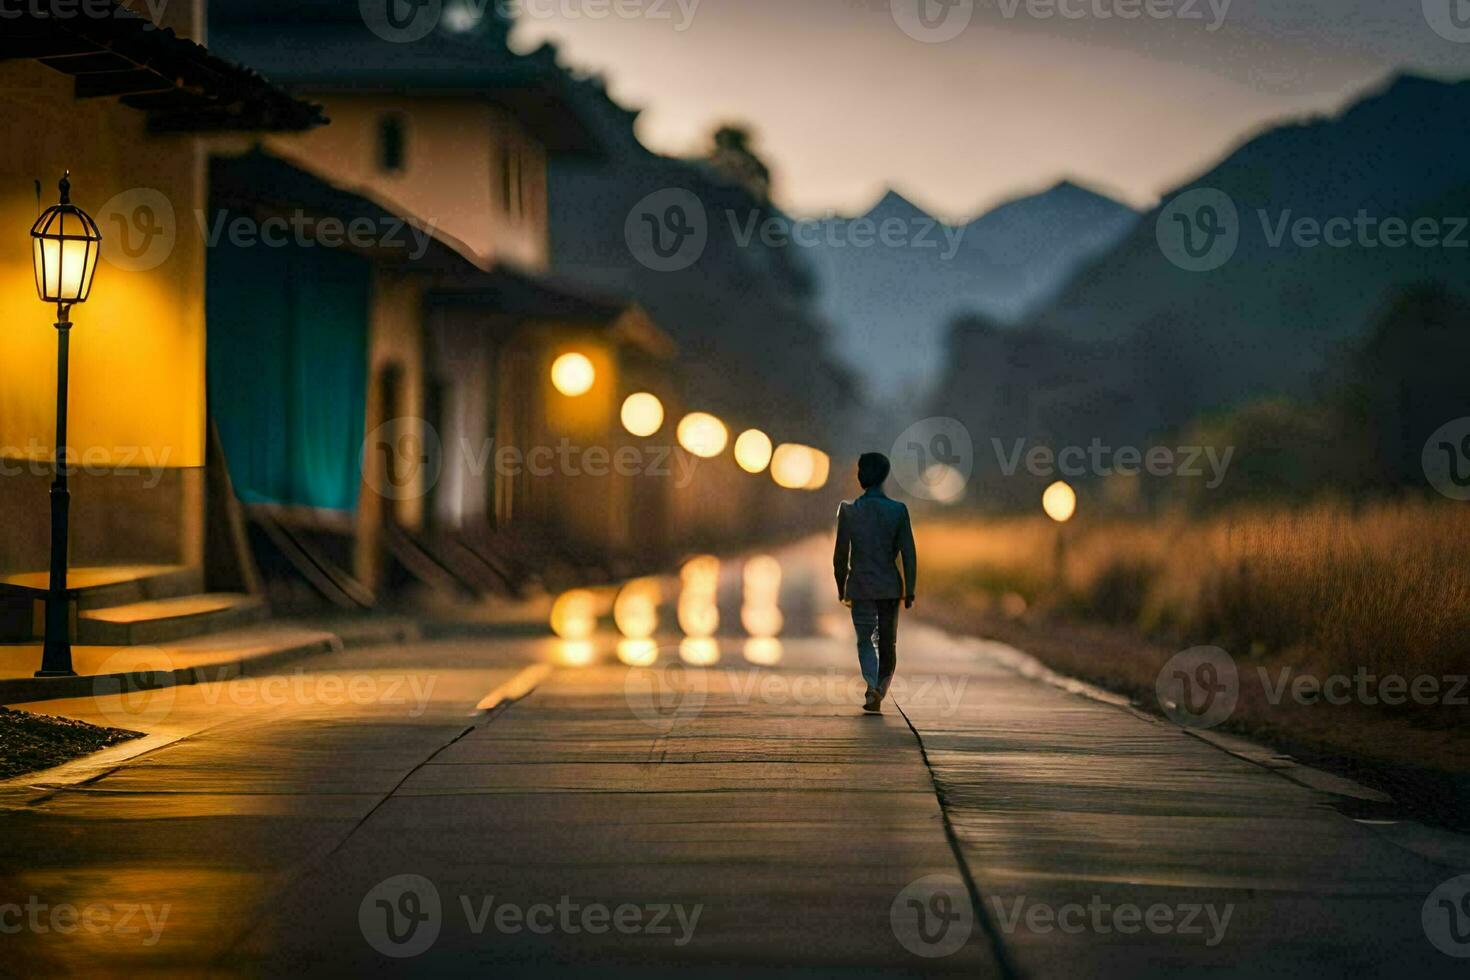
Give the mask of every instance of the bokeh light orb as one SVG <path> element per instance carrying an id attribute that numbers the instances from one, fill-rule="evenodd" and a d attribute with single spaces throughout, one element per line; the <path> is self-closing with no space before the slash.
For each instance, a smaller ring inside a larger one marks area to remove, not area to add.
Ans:
<path id="1" fill-rule="evenodd" d="M 710 666 L 719 662 L 720 656 L 720 651 L 718 643 L 715 639 L 707 637 L 686 637 L 680 641 L 679 652 L 682 661 L 693 666 Z"/>
<path id="2" fill-rule="evenodd" d="M 552 363 L 551 380 L 557 391 L 566 396 L 575 397 L 585 394 L 592 388 L 596 378 L 596 371 L 592 362 L 586 355 L 576 352 L 562 354 Z"/>
<path id="3" fill-rule="evenodd" d="M 771 438 L 759 429 L 748 429 L 740 434 L 735 441 L 734 450 L 735 459 L 742 469 L 754 475 L 763 472 L 769 464 L 773 453 Z"/>
<path id="4" fill-rule="evenodd" d="M 770 465 L 772 479 L 780 486 L 787 489 L 804 489 L 815 480 L 817 473 L 817 461 L 813 450 L 806 446 L 797 444 L 782 444 L 775 449 Z"/>
<path id="5" fill-rule="evenodd" d="M 562 639 L 576 641 L 589 639 L 595 631 L 597 616 L 597 600 L 593 593 L 584 589 L 574 589 L 560 595 L 553 604 L 550 616 L 551 629 Z"/>
<path id="6" fill-rule="evenodd" d="M 621 410 L 621 421 L 625 429 L 634 436 L 646 437 L 657 433 L 662 426 L 665 415 L 664 408 L 659 398 L 648 392 L 639 392 L 630 395 L 624 400 Z"/>
<path id="7" fill-rule="evenodd" d="M 1056 481 L 1043 492 L 1042 507 L 1047 516 L 1059 523 L 1063 523 L 1071 519 L 1075 512 L 1077 504 L 1076 494 L 1072 487 L 1063 481 Z"/>
<path id="8" fill-rule="evenodd" d="M 830 457 L 824 452 L 814 449 L 810 449 L 812 464 L 812 475 L 803 488 L 809 490 L 818 490 L 825 486 L 830 476 L 831 462 Z"/>
<path id="9" fill-rule="evenodd" d="M 943 505 L 950 505 L 960 500 L 964 495 L 966 487 L 966 479 L 959 469 L 946 463 L 933 463 L 922 472 L 922 479 L 925 487 L 933 500 Z"/>
<path id="10" fill-rule="evenodd" d="M 781 661 L 783 654 L 783 646 L 781 640 L 769 637 L 753 637 L 745 641 L 743 652 L 745 658 L 748 662 L 761 666 L 775 666 Z"/>
<path id="11" fill-rule="evenodd" d="M 657 579 L 643 578 L 630 581 L 620 590 L 614 602 L 613 611 L 614 621 L 619 631 L 625 638 L 639 640 L 651 638 L 658 627 L 658 607 L 662 599 L 662 589 Z"/>
<path id="12" fill-rule="evenodd" d="M 728 431 L 725 425 L 716 417 L 707 413 L 695 412 L 687 415 L 680 421 L 677 431 L 677 437 L 680 444 L 685 450 L 700 458 L 714 458 L 724 451 L 728 441 Z"/>

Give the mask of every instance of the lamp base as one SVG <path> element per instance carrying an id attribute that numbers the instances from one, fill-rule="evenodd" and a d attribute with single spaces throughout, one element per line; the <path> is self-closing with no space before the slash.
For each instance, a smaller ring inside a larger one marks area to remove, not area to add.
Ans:
<path id="1" fill-rule="evenodd" d="M 75 671 L 69 670 L 38 670 L 33 676 L 37 678 L 58 677 L 73 677 L 78 676 Z"/>

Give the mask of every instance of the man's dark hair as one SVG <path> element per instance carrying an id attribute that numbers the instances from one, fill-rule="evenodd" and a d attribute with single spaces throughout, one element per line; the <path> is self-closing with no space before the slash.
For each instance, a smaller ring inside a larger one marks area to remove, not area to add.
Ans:
<path id="1" fill-rule="evenodd" d="M 890 460 L 882 453 L 874 452 L 861 454 L 858 461 L 858 477 L 860 485 L 866 490 L 881 485 L 889 475 L 891 468 Z"/>

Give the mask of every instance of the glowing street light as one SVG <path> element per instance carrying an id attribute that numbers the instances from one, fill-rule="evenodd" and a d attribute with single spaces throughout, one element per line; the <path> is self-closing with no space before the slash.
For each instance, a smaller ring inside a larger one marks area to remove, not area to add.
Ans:
<path id="1" fill-rule="evenodd" d="M 1059 595 L 1065 593 L 1066 583 L 1066 539 L 1065 524 L 1075 513 L 1077 501 L 1075 492 L 1071 486 L 1063 481 L 1056 481 L 1043 492 L 1042 505 L 1045 514 L 1056 523 L 1056 533 L 1053 560 L 1053 571 L 1056 591 Z"/>
<path id="2" fill-rule="evenodd" d="M 558 637 L 571 641 L 586 641 L 592 637 L 596 629 L 598 603 L 596 597 L 590 590 L 574 589 L 564 593 L 555 600 L 550 615 L 550 625 Z"/>
<path id="3" fill-rule="evenodd" d="M 36 286 L 40 300 L 57 306 L 58 363 L 56 396 L 55 457 L 56 474 L 50 490 L 51 511 L 50 560 L 42 664 L 36 676 L 73 676 L 67 594 L 67 572 L 69 505 L 66 450 L 67 436 L 70 312 L 72 305 L 84 303 L 90 295 L 102 238 L 95 222 L 84 210 L 70 203 L 69 171 L 59 182 L 60 202 L 44 210 L 31 229 Z"/>
<path id="4" fill-rule="evenodd" d="M 813 471 L 812 476 L 803 488 L 815 491 L 825 486 L 830 476 L 830 457 L 824 452 L 814 449 L 810 449 Z"/>
<path id="5" fill-rule="evenodd" d="M 572 352 L 559 356 L 553 363 L 551 370 L 551 378 L 553 385 L 560 393 L 569 397 L 577 397 L 587 393 L 596 381 L 596 370 L 590 359 L 582 353 Z"/>
<path id="6" fill-rule="evenodd" d="M 728 441 L 728 429 L 717 417 L 706 413 L 696 412 L 686 415 L 680 422 L 677 429 L 677 437 L 681 446 L 690 453 L 701 458 L 714 458 L 723 451 Z"/>
<path id="7" fill-rule="evenodd" d="M 1077 502 L 1075 491 L 1065 481 L 1056 481 L 1043 492 L 1042 507 L 1047 516 L 1059 524 L 1067 522 L 1075 513 Z"/>
<path id="8" fill-rule="evenodd" d="M 759 429 L 748 429 L 740 434 L 734 445 L 734 453 L 737 463 L 746 471 L 753 474 L 761 473 L 769 465 L 773 451 L 771 439 Z"/>
<path id="9" fill-rule="evenodd" d="M 662 590 L 658 579 L 642 578 L 630 581 L 619 591 L 613 606 L 614 621 L 620 633 L 627 639 L 648 640 L 653 636 L 658 624 L 658 607 L 662 599 Z"/>
<path id="10" fill-rule="evenodd" d="M 780 486 L 787 489 L 807 489 L 818 477 L 818 462 L 816 451 L 807 446 L 789 443 L 778 446 L 773 453 L 770 465 L 772 479 Z M 825 484 L 826 473 L 820 476 Z"/>
<path id="11" fill-rule="evenodd" d="M 657 396 L 647 392 L 638 392 L 628 396 L 623 403 L 621 410 L 621 420 L 625 429 L 634 436 L 645 437 L 653 435 L 661 428 L 665 415 L 663 405 Z"/>

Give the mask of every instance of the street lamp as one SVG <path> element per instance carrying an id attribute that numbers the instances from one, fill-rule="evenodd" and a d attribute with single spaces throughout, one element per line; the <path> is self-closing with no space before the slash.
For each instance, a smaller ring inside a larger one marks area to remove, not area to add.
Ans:
<path id="1" fill-rule="evenodd" d="M 1077 507 L 1077 498 L 1074 489 L 1064 481 L 1056 481 L 1044 491 L 1042 499 L 1043 512 L 1055 523 L 1056 531 L 1053 562 L 1055 579 L 1055 587 L 1059 595 L 1063 591 L 1065 583 L 1066 539 L 1065 525 L 1075 514 Z"/>
<path id="2" fill-rule="evenodd" d="M 37 290 L 41 301 L 56 304 L 58 337 L 55 477 L 50 491 L 51 509 L 51 548 L 42 665 L 36 677 L 73 676 L 69 627 L 67 579 L 69 497 L 66 456 L 70 307 L 86 301 L 90 293 L 102 239 L 96 223 L 86 212 L 70 203 L 69 170 L 59 182 L 60 200 L 41 214 L 31 229 Z"/>

